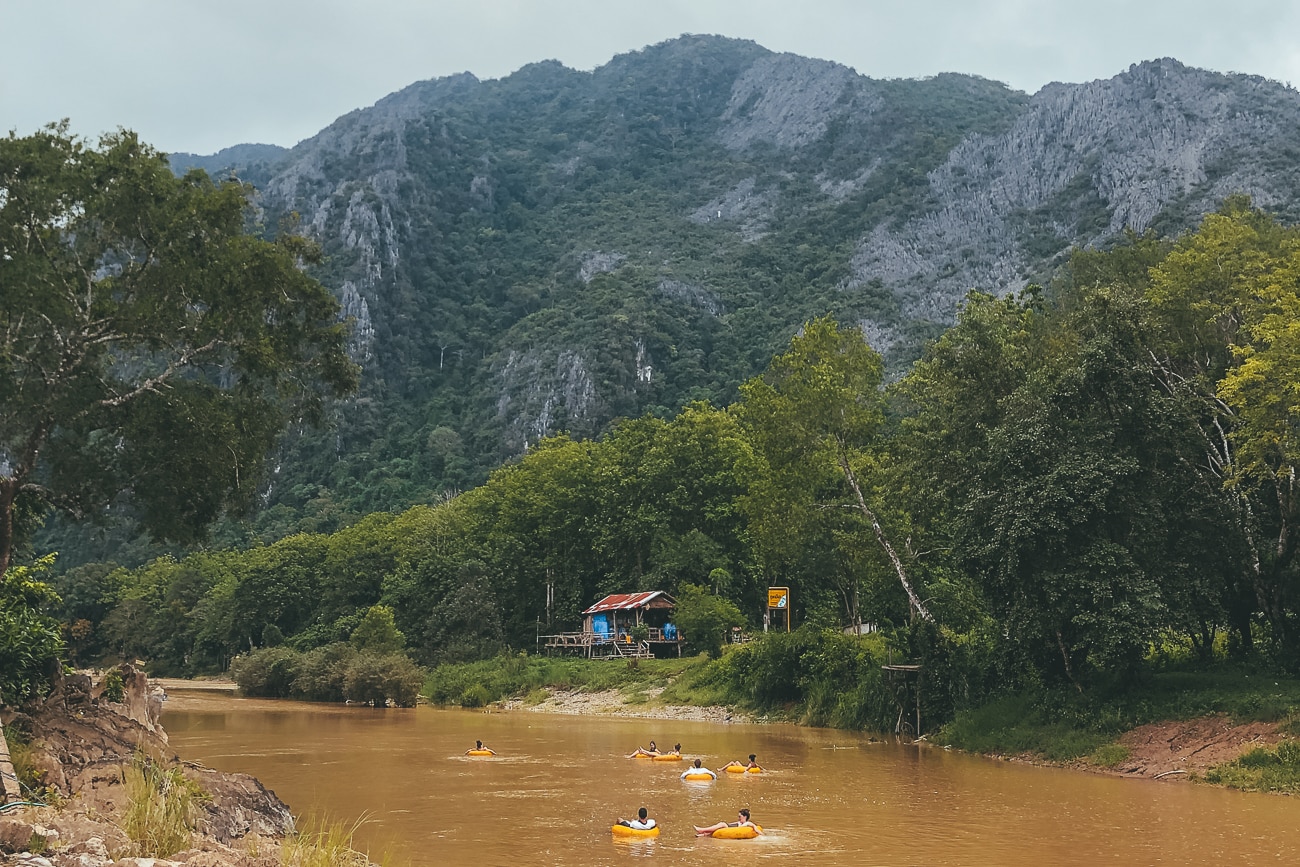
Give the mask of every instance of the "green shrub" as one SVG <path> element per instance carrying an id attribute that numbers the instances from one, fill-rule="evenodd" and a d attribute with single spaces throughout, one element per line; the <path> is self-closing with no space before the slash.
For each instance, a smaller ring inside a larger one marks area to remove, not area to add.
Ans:
<path id="1" fill-rule="evenodd" d="M 1240 756 L 1235 762 L 1239 767 L 1247 769 L 1258 769 L 1280 764 L 1278 755 L 1274 752 L 1262 747 L 1255 747 Z"/>
<path id="2" fill-rule="evenodd" d="M 118 668 L 111 668 L 104 674 L 102 696 L 110 702 L 119 703 L 123 700 L 125 687 L 123 675 Z"/>
<path id="3" fill-rule="evenodd" d="M 242 693 L 247 696 L 264 697 L 288 697 L 301 666 L 303 655 L 285 645 L 260 649 L 237 657 L 231 661 L 231 674 Z"/>
<path id="4" fill-rule="evenodd" d="M 462 707 L 469 708 L 477 708 L 482 707 L 495 700 L 489 690 L 482 684 L 473 684 L 466 689 L 460 696 L 459 703 Z"/>
<path id="5" fill-rule="evenodd" d="M 12 566 L 0 576 L 0 704 L 17 705 L 30 696 L 40 693 L 47 685 L 52 662 L 62 656 L 64 648 L 61 630 L 56 619 L 46 613 L 61 601 L 47 583 L 37 579 L 49 570 L 53 563 L 53 555 L 41 559 L 32 566 Z"/>
<path id="6" fill-rule="evenodd" d="M 345 700 L 345 676 L 347 668 L 358 652 L 347 642 L 334 642 L 314 649 L 304 654 L 290 689 L 291 696 L 301 700 L 331 702 L 341 702 Z"/>
<path id="7" fill-rule="evenodd" d="M 732 627 L 744 625 L 744 619 L 736 605 L 728 600 L 710 593 L 707 588 L 690 584 L 683 584 L 678 593 L 675 620 L 688 643 L 697 650 L 716 657 Z"/>
<path id="8" fill-rule="evenodd" d="M 390 703 L 399 707 L 410 707 L 415 706 L 425 674 L 408 658 L 401 654 L 380 655 L 369 653 L 361 653 L 352 659 L 345 668 L 343 678 L 343 690 L 347 699 L 353 702 L 370 704 L 376 707 L 383 707 Z"/>
<path id="9" fill-rule="evenodd" d="M 1108 743 L 1100 746 L 1092 753 L 1088 760 L 1091 764 L 1101 767 L 1112 768 L 1127 760 L 1130 755 L 1130 749 L 1118 743 Z"/>

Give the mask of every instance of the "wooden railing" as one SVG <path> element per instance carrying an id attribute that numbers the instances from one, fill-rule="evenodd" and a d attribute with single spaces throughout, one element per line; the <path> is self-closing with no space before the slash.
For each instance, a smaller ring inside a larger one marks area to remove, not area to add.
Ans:
<path id="1" fill-rule="evenodd" d="M 629 635 L 624 634 L 617 637 L 604 633 L 566 632 L 545 636 L 545 646 L 560 648 L 582 648 L 607 644 L 634 644 Z M 674 631 L 672 638 L 666 637 L 664 629 L 650 626 L 645 642 L 654 643 L 682 643 L 684 639 L 680 630 Z"/>

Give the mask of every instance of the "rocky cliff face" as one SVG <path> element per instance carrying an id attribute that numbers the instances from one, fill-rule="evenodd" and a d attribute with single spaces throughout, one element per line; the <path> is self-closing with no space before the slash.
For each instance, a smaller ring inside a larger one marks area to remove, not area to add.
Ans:
<path id="1" fill-rule="evenodd" d="M 1055 84 L 1042 89 L 1008 131 L 998 136 L 974 135 L 963 140 L 927 178 L 933 207 L 898 226 L 878 226 L 860 244 L 853 259 L 853 284 L 880 278 L 904 299 L 910 316 L 949 321 L 960 299 L 972 288 L 1004 292 L 1021 288 L 1042 266 L 1049 250 L 1106 244 L 1127 228 L 1142 233 L 1164 215 L 1180 229 L 1230 195 L 1244 192 L 1266 209 L 1286 203 L 1296 190 L 1296 171 L 1270 164 L 1291 149 L 1300 116 L 1300 95 L 1273 82 L 1245 76 L 1225 76 L 1189 68 L 1167 59 L 1136 65 L 1116 78 L 1079 85 Z"/>
<path id="2" fill-rule="evenodd" d="M 417 499 L 447 483 L 421 476 L 421 455 L 431 430 L 449 426 L 476 450 L 480 470 L 559 429 L 593 434 L 617 416 L 672 411 L 687 399 L 734 400 L 736 383 L 756 373 L 807 317 L 826 312 L 857 323 L 897 370 L 917 355 L 921 341 L 951 322 L 962 297 L 973 288 L 1005 294 L 1048 276 L 1073 245 L 1108 245 L 1126 229 L 1177 232 L 1235 192 L 1288 216 L 1300 186 L 1300 95 L 1279 84 L 1250 76 L 1210 74 L 1166 59 L 1142 63 L 1108 80 L 1048 86 L 1031 97 L 970 76 L 946 75 L 922 81 L 877 81 L 834 63 L 769 52 L 754 44 L 708 37 L 685 37 L 621 57 L 589 74 L 542 62 L 495 82 L 464 75 L 417 84 L 345 117 L 286 154 L 260 186 L 268 224 L 293 211 L 329 256 L 321 273 L 356 323 L 352 354 L 366 369 L 363 399 L 346 410 L 331 454 L 349 465 L 345 473 L 319 463 L 296 478 L 337 486 L 377 470 L 407 480 Z"/>

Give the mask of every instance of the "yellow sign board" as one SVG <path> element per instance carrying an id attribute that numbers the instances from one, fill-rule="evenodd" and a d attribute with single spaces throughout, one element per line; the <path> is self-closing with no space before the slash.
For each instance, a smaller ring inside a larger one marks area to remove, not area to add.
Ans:
<path id="1" fill-rule="evenodd" d="M 790 591 L 788 587 L 769 587 L 768 592 L 768 609 L 788 609 Z"/>

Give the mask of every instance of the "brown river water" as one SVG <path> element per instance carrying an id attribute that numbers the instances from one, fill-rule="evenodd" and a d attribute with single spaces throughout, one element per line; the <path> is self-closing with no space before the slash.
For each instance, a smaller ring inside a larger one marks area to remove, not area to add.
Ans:
<path id="1" fill-rule="evenodd" d="M 1210 865 L 1300 864 L 1300 799 L 1229 791 L 1202 785 L 1125 779 L 983 759 L 926 746 L 875 743 L 856 733 L 781 725 L 749 725 L 433 709 L 381 710 L 234 698 L 227 694 L 172 692 L 163 721 L 178 755 L 219 769 L 253 774 L 299 814 L 315 813 L 350 822 L 365 817 L 355 841 L 375 858 L 387 853 L 395 864 L 552 865 L 618 864 L 645 858 L 672 865 L 810 864 L 827 865 Z M 686 764 L 625 759 L 624 755 L 653 737 L 662 748 L 680 740 L 685 754 L 715 768 L 754 752 L 768 772 L 757 776 L 725 774 L 715 783 L 685 783 L 678 778 Z M 767 835 L 748 841 L 696 839 L 690 826 L 734 819 L 739 807 L 748 807 Z M 648 840 L 614 840 L 608 826 L 644 805 L 660 823 L 661 836 Z M 479 738 L 499 756 L 475 759 L 462 755 Z"/>

